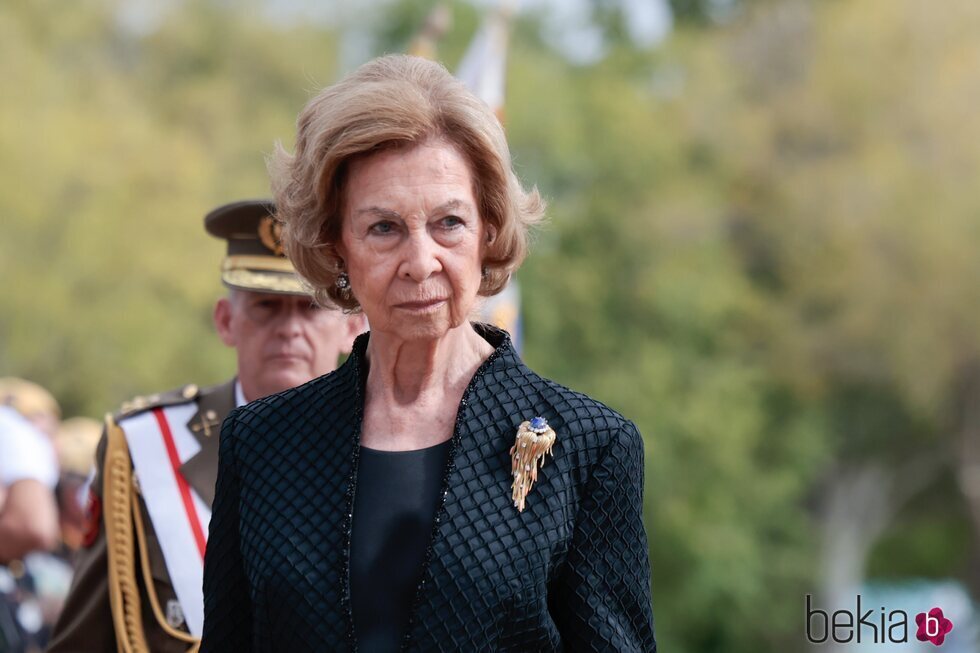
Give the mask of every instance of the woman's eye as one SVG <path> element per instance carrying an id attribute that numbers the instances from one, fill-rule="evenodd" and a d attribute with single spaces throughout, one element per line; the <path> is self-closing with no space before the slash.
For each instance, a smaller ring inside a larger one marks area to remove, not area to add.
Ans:
<path id="1" fill-rule="evenodd" d="M 392 222 L 386 221 L 382 221 L 374 224 L 370 226 L 369 231 L 375 234 L 388 234 L 394 231 L 394 226 Z"/>
<path id="2" fill-rule="evenodd" d="M 443 226 L 447 228 L 454 228 L 463 225 L 463 221 L 460 217 L 456 216 L 448 216 L 443 219 Z"/>

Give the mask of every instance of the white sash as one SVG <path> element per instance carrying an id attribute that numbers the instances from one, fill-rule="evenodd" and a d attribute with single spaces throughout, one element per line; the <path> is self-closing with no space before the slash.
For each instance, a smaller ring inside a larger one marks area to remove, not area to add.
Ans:
<path id="1" fill-rule="evenodd" d="M 196 403 L 190 403 L 154 409 L 123 420 L 120 425 L 124 430 L 142 495 L 163 553 L 167 569 L 190 633 L 200 638 L 203 631 L 203 558 L 211 513 L 210 509 L 180 472 L 180 466 L 200 450 L 199 443 L 186 426 L 197 410 Z"/>

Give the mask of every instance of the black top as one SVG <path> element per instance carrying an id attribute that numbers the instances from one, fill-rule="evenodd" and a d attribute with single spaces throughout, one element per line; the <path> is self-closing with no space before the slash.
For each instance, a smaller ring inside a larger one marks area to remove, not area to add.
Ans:
<path id="1" fill-rule="evenodd" d="M 352 526 L 350 577 L 352 607 L 358 650 L 364 653 L 397 652 L 408 623 L 412 603 L 421 574 L 425 553 L 431 537 L 450 440 L 434 446 L 414 451 L 382 451 L 360 447 Z"/>
<path id="2" fill-rule="evenodd" d="M 599 402 L 540 377 L 522 363 L 505 333 L 482 324 L 474 328 L 496 349 L 475 374 L 459 403 L 445 480 L 403 646 L 405 653 L 492 651 L 496 653 L 630 653 L 655 651 L 647 541 L 643 527 L 643 441 L 632 423 Z M 217 484 L 204 567 L 204 630 L 200 653 L 353 652 L 356 646 L 350 591 L 350 542 L 363 411 L 368 335 L 360 336 L 344 366 L 300 387 L 250 403 L 232 412 L 222 426 Z M 513 506 L 510 450 L 521 422 L 537 416 L 545 418 L 558 437 L 521 513 Z"/>

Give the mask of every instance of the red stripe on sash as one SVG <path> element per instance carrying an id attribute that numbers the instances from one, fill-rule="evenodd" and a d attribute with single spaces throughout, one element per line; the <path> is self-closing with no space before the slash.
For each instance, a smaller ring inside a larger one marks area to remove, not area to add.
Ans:
<path id="1" fill-rule="evenodd" d="M 160 428 L 164 441 L 178 488 L 183 502 L 186 515 L 203 561 L 205 553 L 206 541 L 191 494 L 189 485 L 180 470 L 180 461 L 169 425 L 162 409 L 158 408 L 152 411 Z"/>

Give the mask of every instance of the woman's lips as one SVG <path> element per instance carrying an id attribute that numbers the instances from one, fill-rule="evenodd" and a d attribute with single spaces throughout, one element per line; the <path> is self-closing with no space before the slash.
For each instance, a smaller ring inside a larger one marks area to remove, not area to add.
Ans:
<path id="1" fill-rule="evenodd" d="M 424 300 L 420 301 L 404 302 L 395 305 L 395 308 L 408 311 L 417 312 L 427 312 L 438 308 L 445 303 L 445 299 L 440 298 L 438 299 Z"/>

